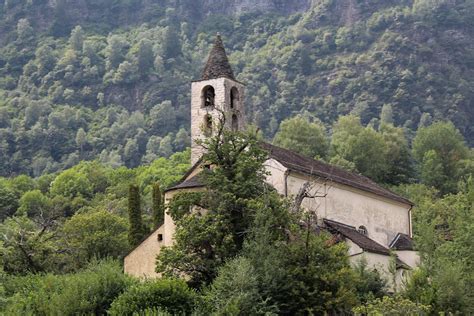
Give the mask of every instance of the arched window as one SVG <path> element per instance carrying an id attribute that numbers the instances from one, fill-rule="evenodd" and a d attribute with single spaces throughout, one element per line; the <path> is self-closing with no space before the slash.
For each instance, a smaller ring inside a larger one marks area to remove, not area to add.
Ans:
<path id="1" fill-rule="evenodd" d="M 239 99 L 239 93 L 237 88 L 235 87 L 233 87 L 230 92 L 230 108 L 233 109 L 237 106 Z"/>
<path id="2" fill-rule="evenodd" d="M 367 228 L 364 226 L 359 226 L 358 231 L 360 233 L 363 235 L 367 236 L 368 234 Z"/>
<path id="3" fill-rule="evenodd" d="M 204 130 L 204 135 L 209 137 L 210 136 L 212 135 L 213 125 L 213 120 L 211 115 L 208 114 L 204 116 L 203 128 Z"/>
<path id="4" fill-rule="evenodd" d="M 202 106 L 205 107 L 213 107 L 215 104 L 215 91 L 213 87 L 211 86 L 205 86 L 202 92 Z"/>
<path id="5" fill-rule="evenodd" d="M 238 131 L 239 129 L 239 127 L 238 118 L 236 114 L 233 114 L 232 117 L 232 130 L 234 131 Z"/>

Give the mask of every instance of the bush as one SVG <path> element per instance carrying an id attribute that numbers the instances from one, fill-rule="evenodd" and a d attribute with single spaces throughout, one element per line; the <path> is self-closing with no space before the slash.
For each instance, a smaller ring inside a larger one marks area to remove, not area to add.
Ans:
<path id="1" fill-rule="evenodd" d="M 391 297 L 386 296 L 381 299 L 376 299 L 370 302 L 365 305 L 354 308 L 353 311 L 355 315 L 388 315 L 392 316 L 413 315 L 428 315 L 430 311 L 430 306 L 423 305 L 415 303 L 407 299 L 405 299 L 399 296 Z"/>
<path id="2" fill-rule="evenodd" d="M 11 296 L 7 303 L 5 314 L 10 315 L 104 315 L 114 299 L 133 283 L 132 279 L 123 274 L 119 262 L 107 260 L 105 261 L 91 264 L 86 270 L 75 274 L 59 276 L 55 275 L 34 275 L 12 278 L 5 282 L 6 294 Z"/>
<path id="3" fill-rule="evenodd" d="M 197 301 L 196 293 L 188 287 L 184 281 L 176 279 L 161 279 L 157 280 L 149 281 L 131 287 L 113 302 L 109 311 L 110 315 L 136 315 L 148 315 L 157 309 L 161 312 L 167 312 L 173 314 L 191 314 Z"/>

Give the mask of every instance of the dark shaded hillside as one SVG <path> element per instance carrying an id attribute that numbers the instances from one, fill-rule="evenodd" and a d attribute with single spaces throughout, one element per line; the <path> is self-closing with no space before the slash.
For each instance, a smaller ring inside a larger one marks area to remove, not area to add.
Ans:
<path id="1" fill-rule="evenodd" d="M 448 119 L 454 122 L 472 146 L 474 141 L 474 4 L 470 1 L 439 1 L 435 4 L 428 0 L 406 1 L 281 0 L 173 1 L 130 0 L 24 1 L 0 3 L 0 160 L 0 176 L 26 172 L 35 175 L 70 167 L 81 160 L 97 158 L 112 165 L 134 166 L 185 148 L 189 142 L 189 81 L 198 78 L 215 32 L 222 32 L 237 78 L 247 84 L 247 103 L 250 118 L 262 128 L 268 138 L 272 137 L 282 120 L 299 112 L 316 116 L 329 126 L 342 114 L 354 113 L 360 116 L 364 124 L 378 125 L 381 108 L 385 103 L 392 106 L 395 123 L 406 128 L 408 134 L 436 120 Z"/>

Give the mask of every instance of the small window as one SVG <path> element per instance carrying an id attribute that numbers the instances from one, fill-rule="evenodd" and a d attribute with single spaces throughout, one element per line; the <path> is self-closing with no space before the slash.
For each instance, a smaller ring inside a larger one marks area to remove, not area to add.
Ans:
<path id="1" fill-rule="evenodd" d="M 215 103 L 215 91 L 213 87 L 211 86 L 205 86 L 202 93 L 202 98 L 203 102 L 202 103 L 203 107 L 214 107 Z"/>
<path id="2" fill-rule="evenodd" d="M 361 226 L 358 228 L 358 232 L 362 234 L 363 235 L 367 236 L 368 234 L 367 228 L 365 226 Z"/>
<path id="3" fill-rule="evenodd" d="M 233 87 L 230 92 L 230 108 L 233 109 L 237 106 L 239 99 L 239 93 L 237 88 L 235 87 Z"/>
<path id="4" fill-rule="evenodd" d="M 158 234 L 158 238 L 157 236 L 158 242 L 162 242 L 163 240 L 163 234 Z"/>
<path id="5" fill-rule="evenodd" d="M 234 131 L 238 131 L 239 129 L 238 118 L 236 114 L 233 114 L 232 117 L 232 130 Z"/>
<path id="6" fill-rule="evenodd" d="M 208 114 L 204 116 L 204 135 L 208 137 L 212 135 L 213 125 L 213 123 L 212 116 Z"/>

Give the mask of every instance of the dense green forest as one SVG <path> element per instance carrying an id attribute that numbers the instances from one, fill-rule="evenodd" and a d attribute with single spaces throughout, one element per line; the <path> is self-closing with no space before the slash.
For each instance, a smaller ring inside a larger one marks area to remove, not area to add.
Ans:
<path id="1" fill-rule="evenodd" d="M 422 266 L 413 272 L 413 278 L 393 296 L 388 296 L 388 281 L 362 263 L 355 268 L 349 265 L 344 244 L 334 244 L 330 236 L 307 233 L 311 226 L 301 227 L 301 221 L 311 222 L 311 217 L 302 210 L 296 214 L 290 212 L 292 199 L 283 199 L 265 185 L 263 164 L 267 154 L 254 144 L 263 136 L 256 134 L 227 134 L 210 139 L 212 150 L 205 157 L 216 166 L 206 177 L 210 192 L 181 194 L 172 200 L 168 211 L 177 224 L 176 246 L 163 250 L 157 260 L 157 269 L 169 278 L 142 283 L 121 273 L 121 258 L 162 222 L 163 210 L 161 192 L 180 179 L 189 166 L 189 151 L 174 154 L 169 158 L 158 158 L 150 164 L 131 169 L 124 167 L 113 168 L 97 161 L 83 162 L 64 171 L 33 178 L 26 175 L 0 179 L 0 285 L 0 309 L 7 314 L 70 315 L 86 313 L 128 315 L 140 310 L 147 315 L 185 313 L 226 315 L 285 314 L 336 312 L 393 312 L 398 315 L 446 312 L 468 314 L 474 311 L 473 234 L 474 224 L 474 154 L 452 123 L 437 122 L 417 130 L 411 148 L 403 132 L 391 123 L 390 112 L 386 106 L 380 127 L 364 126 L 357 116 L 342 116 L 335 122 L 330 138 L 322 123 L 303 116 L 282 121 L 274 142 L 370 176 L 414 202 L 413 219 L 415 245 L 422 258 Z M 213 212 L 205 216 L 190 213 L 190 205 L 204 205 Z M 187 283 L 177 280 L 183 273 L 188 274 Z M 249 147 L 246 151 L 233 150 L 243 146 Z M 212 257 L 206 253 L 211 246 Z"/>
<path id="2" fill-rule="evenodd" d="M 308 112 L 317 117 L 329 128 L 341 114 L 353 114 L 361 117 L 362 123 L 376 125 L 383 105 L 391 106 L 395 125 L 403 127 L 410 138 L 418 127 L 440 119 L 452 121 L 472 146 L 474 137 L 473 123 L 474 7 L 472 1 L 438 1 L 429 0 L 403 1 L 357 1 L 323 0 L 304 5 L 304 1 L 260 1 L 255 10 L 241 10 L 239 14 L 222 9 L 226 6 L 198 1 L 147 1 L 143 0 L 59 1 L 21 0 L 0 2 L 0 175 L 27 174 L 37 176 L 69 168 L 83 160 L 97 159 L 111 166 L 134 167 L 182 150 L 189 144 L 189 126 L 190 80 L 198 79 L 215 33 L 222 32 L 237 78 L 248 85 L 246 102 L 249 119 L 263 129 L 266 138 L 271 139 L 283 119 Z"/>
<path id="3" fill-rule="evenodd" d="M 474 314 L 474 106 L 474 2 L 467 0 L 361 1 L 325 0 L 314 1 L 256 0 L 249 6 L 246 1 L 148 0 L 5 0 L 0 2 L 0 315 L 75 315 L 79 314 L 144 315 L 302 315 L 336 313 L 411 315 Z M 389 294 L 389 281 L 364 264 L 349 266 L 345 246 L 324 234 L 308 234 L 312 218 L 301 209 L 296 215 L 289 212 L 292 201 L 281 197 L 264 185 L 263 153 L 255 143 L 262 139 L 369 177 L 414 202 L 413 223 L 415 245 L 423 261 L 404 288 Z M 258 133 L 225 133 L 226 143 L 249 148 L 238 154 L 213 138 L 206 159 L 216 166 L 206 177 L 209 193 L 178 195 L 168 210 L 178 226 L 177 243 L 157 257 L 157 268 L 166 278 L 141 282 L 122 273 L 122 258 L 163 220 L 162 192 L 178 181 L 189 168 L 189 126 L 190 80 L 198 79 L 216 32 L 221 32 L 238 80 L 246 83 L 246 103 L 249 121 L 260 128 Z M 212 212 L 207 216 L 194 216 L 184 211 L 194 204 L 205 204 Z"/>

